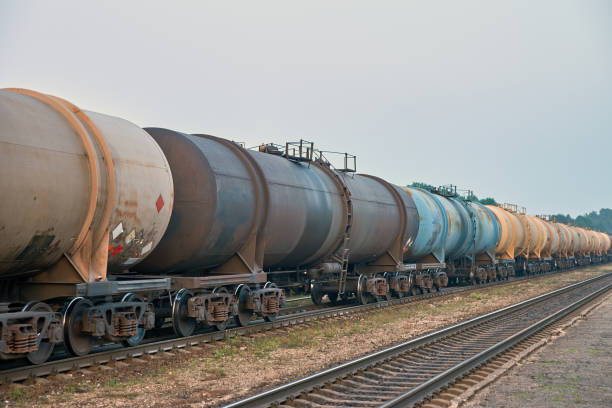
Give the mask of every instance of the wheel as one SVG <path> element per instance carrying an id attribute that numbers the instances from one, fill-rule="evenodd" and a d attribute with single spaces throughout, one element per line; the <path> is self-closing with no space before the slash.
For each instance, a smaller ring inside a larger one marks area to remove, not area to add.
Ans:
<path id="1" fill-rule="evenodd" d="M 143 339 L 145 335 L 146 331 L 143 327 L 138 327 L 136 334 L 126 339 L 121 340 L 122 344 L 127 347 L 132 347 L 138 345 Z M 122 298 L 121 302 L 134 302 L 132 301 L 142 302 L 144 301 L 142 297 L 136 294 L 128 293 Z"/>
<path id="2" fill-rule="evenodd" d="M 416 286 L 412 286 L 410 289 L 410 294 L 413 296 L 417 296 L 419 293 L 419 291 L 417 287 Z"/>
<path id="3" fill-rule="evenodd" d="M 321 305 L 322 303 L 323 294 L 321 290 L 320 285 L 316 282 L 313 281 L 311 284 L 311 298 L 314 304 L 317 305 Z"/>
<path id="4" fill-rule="evenodd" d="M 253 315 L 252 311 L 246 308 L 248 300 L 250 293 L 250 288 L 246 285 L 243 284 L 238 286 L 235 292 L 235 296 L 237 297 L 238 305 L 238 312 L 234 317 L 237 324 L 244 327 L 244 326 L 248 325 Z"/>
<path id="5" fill-rule="evenodd" d="M 32 364 L 36 365 L 41 364 L 48 360 L 54 349 L 54 344 L 49 342 L 48 339 L 42 339 L 39 344 L 38 350 L 30 352 L 26 355 L 26 359 Z M 41 302 L 37 302 L 33 301 L 25 305 L 22 310 L 24 312 L 53 312 L 50 306 L 46 304 Z M 41 336 L 42 327 L 39 325 L 37 325 L 38 332 L 38 336 Z"/>
<path id="6" fill-rule="evenodd" d="M 364 275 L 360 275 L 358 280 L 357 291 L 356 296 L 360 303 L 365 305 L 366 304 L 370 302 L 372 297 L 366 292 L 366 283 L 367 279 Z"/>
<path id="7" fill-rule="evenodd" d="M 95 343 L 94 339 L 81 331 L 83 316 L 86 310 L 93 306 L 93 302 L 81 297 L 73 298 L 66 308 L 64 315 L 64 320 L 63 324 L 64 328 L 64 342 L 66 347 L 70 353 L 76 356 L 81 356 L 89 353 Z"/>
<path id="8" fill-rule="evenodd" d="M 228 322 L 226 319 L 226 321 L 219 323 L 215 324 L 214 327 L 219 331 L 224 331 L 227 327 Z M 213 293 L 225 293 L 225 294 L 229 293 L 226 288 L 222 287 L 218 288 L 213 289 Z"/>
<path id="9" fill-rule="evenodd" d="M 194 332 L 196 325 L 195 319 L 189 317 L 187 308 L 188 300 L 194 296 L 190 290 L 183 288 L 178 291 L 172 305 L 172 322 L 175 333 L 181 337 L 188 337 Z"/>

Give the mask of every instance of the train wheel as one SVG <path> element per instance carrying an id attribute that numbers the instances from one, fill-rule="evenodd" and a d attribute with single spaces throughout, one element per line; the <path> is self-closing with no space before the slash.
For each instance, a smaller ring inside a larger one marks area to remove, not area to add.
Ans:
<path id="1" fill-rule="evenodd" d="M 92 302 L 82 297 L 78 297 L 71 300 L 66 309 L 64 315 L 64 320 L 63 324 L 64 328 L 64 342 L 69 352 L 76 356 L 81 356 L 89 353 L 93 347 L 94 341 L 91 336 L 83 333 L 81 329 L 84 312 L 89 308 L 93 306 Z"/>
<path id="2" fill-rule="evenodd" d="M 189 290 L 184 288 L 178 291 L 172 305 L 172 321 L 174 330 L 177 335 L 183 337 L 188 337 L 194 332 L 196 325 L 196 320 L 188 316 L 188 300 L 193 297 L 193 293 Z"/>
<path id="3" fill-rule="evenodd" d="M 235 295 L 238 301 L 238 312 L 234 317 L 237 324 L 244 327 L 244 326 L 248 325 L 251 320 L 253 314 L 251 310 L 247 309 L 248 299 L 250 295 L 250 288 L 246 285 L 243 284 L 238 286 L 236 290 Z"/>
<path id="4" fill-rule="evenodd" d="M 420 293 L 419 292 L 416 286 L 412 286 L 410 289 L 410 295 L 415 296 L 416 296 Z"/>
<path id="5" fill-rule="evenodd" d="M 128 347 L 132 347 L 137 345 L 141 342 L 145 335 L 146 331 L 143 327 L 138 327 L 136 334 L 128 338 L 121 341 L 124 346 Z M 143 298 L 140 296 L 132 293 L 128 293 L 122 298 L 122 302 L 130 302 L 134 301 L 143 302 Z"/>
<path id="6" fill-rule="evenodd" d="M 26 355 L 26 359 L 32 364 L 36 365 L 41 364 L 48 360 L 54 349 L 54 344 L 49 342 L 48 340 L 42 339 L 39 344 L 38 350 L 30 352 Z M 30 302 L 21 310 L 24 312 L 29 312 L 27 311 L 38 312 L 53 312 L 50 306 L 44 303 L 40 302 Z M 41 333 L 39 329 L 38 336 L 41 336 Z M 41 326 L 37 328 L 42 329 Z"/>
<path id="7" fill-rule="evenodd" d="M 318 305 L 322 304 L 323 293 L 322 292 L 320 286 L 317 282 L 313 282 L 312 284 L 311 282 L 311 298 L 314 304 Z"/>
<path id="8" fill-rule="evenodd" d="M 361 304 L 365 304 L 369 303 L 372 299 L 372 295 L 371 297 L 366 291 L 366 282 L 367 278 L 363 275 L 360 275 L 358 281 L 357 292 L 356 296 L 359 301 Z"/>

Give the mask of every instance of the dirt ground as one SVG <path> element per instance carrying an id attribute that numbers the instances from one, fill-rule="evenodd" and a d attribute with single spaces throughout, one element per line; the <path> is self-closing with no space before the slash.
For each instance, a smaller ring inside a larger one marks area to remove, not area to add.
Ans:
<path id="1" fill-rule="evenodd" d="M 498 379 L 495 383 L 476 395 L 473 399 L 461 406 L 465 408 L 492 407 L 514 408 L 531 407 L 612 407 L 612 319 L 612 297 L 609 296 L 605 302 L 596 309 L 584 320 L 569 328 L 565 335 L 556 339 L 550 344 L 528 357 L 526 361 Z"/>
<path id="2" fill-rule="evenodd" d="M 547 276 L 505 286 L 484 288 L 451 296 L 422 301 L 374 312 L 315 322 L 274 333 L 260 333 L 252 337 L 237 337 L 199 351 L 180 353 L 173 357 L 156 359 L 143 364 L 82 376 L 76 375 L 62 384 L 55 382 L 22 388 L 12 388 L 0 391 L 0 405 L 10 406 L 127 407 L 141 406 L 156 407 L 199 407 L 218 406 L 282 383 L 290 381 L 359 356 L 480 314 L 486 313 L 568 284 L 612 270 L 612 265 L 587 268 L 560 275 Z"/>

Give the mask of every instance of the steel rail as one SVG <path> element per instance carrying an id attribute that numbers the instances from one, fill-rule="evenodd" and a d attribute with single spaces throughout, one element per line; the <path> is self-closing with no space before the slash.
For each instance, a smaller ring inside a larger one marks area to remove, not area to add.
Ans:
<path id="1" fill-rule="evenodd" d="M 506 339 L 501 341 L 477 354 L 457 365 L 436 376 L 407 392 L 380 406 L 379 408 L 388 408 L 411 407 L 415 404 L 429 397 L 444 387 L 461 378 L 476 368 L 528 338 L 541 331 L 553 323 L 557 321 L 606 292 L 612 287 L 611 283 L 569 305 L 566 307 L 544 318 Z"/>
<path id="2" fill-rule="evenodd" d="M 93 352 L 84 356 L 72 357 L 51 361 L 38 365 L 26 365 L 0 371 L 0 385 L 7 384 L 79 370 L 102 365 L 111 365 L 118 361 L 129 361 L 153 355 L 157 353 L 170 352 L 226 339 L 242 335 L 250 335 L 255 333 L 280 329 L 312 321 L 325 319 L 357 313 L 369 312 L 392 306 L 396 306 L 419 301 L 493 286 L 510 285 L 521 281 L 549 276 L 551 272 L 547 274 L 516 277 L 506 280 L 490 282 L 485 284 L 443 288 L 439 292 L 435 292 L 363 305 L 344 305 L 328 308 L 298 312 L 282 316 L 273 322 L 261 322 L 242 327 L 231 328 L 224 331 L 219 331 L 200 333 L 187 337 L 160 340 L 141 344 L 128 348 L 117 345 L 115 349 Z M 552 274 L 572 272 L 572 270 L 553 271 Z"/>
<path id="3" fill-rule="evenodd" d="M 437 342 L 450 336 L 482 324 L 499 318 L 589 284 L 612 276 L 612 272 L 569 285 L 501 309 L 479 316 L 434 332 L 420 336 L 402 343 L 350 361 L 337 366 L 280 386 L 225 406 L 225 408 L 234 408 L 261 407 L 276 404 L 322 386 L 326 384 L 368 368 L 409 351 Z M 609 282 L 605 287 L 606 291 L 612 286 Z M 425 390 L 418 395 L 425 394 Z"/>

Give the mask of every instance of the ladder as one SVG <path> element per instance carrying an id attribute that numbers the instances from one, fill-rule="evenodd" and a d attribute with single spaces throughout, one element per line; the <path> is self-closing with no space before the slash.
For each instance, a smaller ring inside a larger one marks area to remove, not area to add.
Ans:
<path id="1" fill-rule="evenodd" d="M 348 247 L 350 239 L 350 234 L 345 232 L 339 260 L 341 265 L 341 269 L 338 290 L 340 295 L 344 295 L 346 288 L 346 282 L 348 271 L 348 261 L 350 249 Z"/>
<path id="2" fill-rule="evenodd" d="M 351 226 L 352 228 L 352 214 L 353 210 L 352 205 L 351 194 L 342 178 L 339 174 L 334 171 L 331 171 L 343 188 L 343 195 L 345 199 L 347 214 L 347 220 L 342 244 L 334 257 L 340 264 L 341 266 L 340 276 L 338 286 L 338 294 L 341 296 L 345 294 L 346 288 L 346 283 L 348 272 L 350 247 L 349 249 Z"/>

